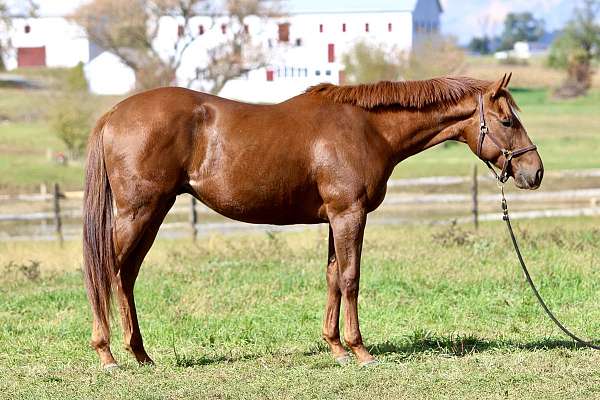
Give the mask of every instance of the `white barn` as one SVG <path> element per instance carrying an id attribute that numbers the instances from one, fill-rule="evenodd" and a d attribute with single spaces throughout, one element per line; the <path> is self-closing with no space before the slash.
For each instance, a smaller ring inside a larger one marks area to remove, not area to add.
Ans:
<path id="1" fill-rule="evenodd" d="M 86 63 L 89 58 L 89 42 L 84 31 L 81 27 L 65 18 L 64 17 L 49 17 L 34 18 L 21 17 L 12 19 L 12 27 L 10 33 L 13 49 L 5 61 L 7 69 L 13 69 L 19 67 L 72 67 L 81 62 Z"/>
<path id="2" fill-rule="evenodd" d="M 274 20 L 268 26 L 261 29 L 262 41 L 272 49 L 269 65 L 265 68 L 251 72 L 245 76 L 228 82 L 219 95 L 240 100 L 259 102 L 273 102 L 280 101 L 300 93 L 309 86 L 322 82 L 343 83 L 344 78 L 342 56 L 358 41 L 370 42 L 408 52 L 419 39 L 440 30 L 440 16 L 443 11 L 439 0 L 374 0 L 367 2 L 363 0 L 347 0 L 342 10 L 322 1 L 314 0 L 294 1 L 287 2 L 289 13 L 287 17 Z"/>

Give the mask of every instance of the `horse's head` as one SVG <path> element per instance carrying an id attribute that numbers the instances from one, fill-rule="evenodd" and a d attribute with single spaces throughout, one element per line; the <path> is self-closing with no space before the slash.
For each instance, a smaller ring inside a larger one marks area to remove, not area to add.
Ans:
<path id="1" fill-rule="evenodd" d="M 493 164 L 501 170 L 499 178 L 504 181 L 512 176 L 517 187 L 523 189 L 537 189 L 541 183 L 544 171 L 543 164 L 536 147 L 528 136 L 526 131 L 517 113 L 518 108 L 507 88 L 511 75 L 505 76 L 500 80 L 490 85 L 488 89 L 478 96 L 475 116 L 476 126 L 473 124 L 465 133 L 464 138 L 477 156 L 489 164 Z"/>

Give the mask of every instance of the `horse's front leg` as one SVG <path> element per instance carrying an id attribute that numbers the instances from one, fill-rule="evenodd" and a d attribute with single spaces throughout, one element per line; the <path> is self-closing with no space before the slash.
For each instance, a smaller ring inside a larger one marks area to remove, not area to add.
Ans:
<path id="1" fill-rule="evenodd" d="M 359 327 L 358 310 L 358 301 L 361 253 L 364 230 L 366 222 L 366 211 L 362 204 L 356 204 L 347 209 L 330 216 L 330 222 L 333 232 L 337 269 L 338 286 L 341 292 L 344 311 L 344 338 L 346 343 L 357 357 L 359 364 L 364 365 L 372 364 L 376 362 L 375 358 L 369 353 L 363 344 Z"/>

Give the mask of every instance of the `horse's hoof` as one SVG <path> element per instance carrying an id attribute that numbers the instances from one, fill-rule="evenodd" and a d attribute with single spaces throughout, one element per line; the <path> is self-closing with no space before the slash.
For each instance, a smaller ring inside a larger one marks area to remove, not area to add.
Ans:
<path id="1" fill-rule="evenodd" d="M 150 359 L 146 360 L 141 362 L 139 362 L 139 366 L 142 367 L 154 367 L 155 365 L 154 361 Z"/>
<path id="2" fill-rule="evenodd" d="M 367 368 L 374 367 L 380 364 L 380 363 L 377 359 L 374 359 L 367 361 L 360 364 L 360 368 L 361 367 Z"/>
<path id="3" fill-rule="evenodd" d="M 111 372 L 120 368 L 119 367 L 116 363 L 110 363 L 112 364 L 108 364 L 104 366 L 103 367 L 104 371 L 109 372 Z"/>
<path id="4" fill-rule="evenodd" d="M 349 365 L 348 364 L 350 361 L 350 356 L 346 354 L 347 355 L 339 356 L 341 357 L 337 357 L 336 356 L 335 361 L 341 366 Z"/>

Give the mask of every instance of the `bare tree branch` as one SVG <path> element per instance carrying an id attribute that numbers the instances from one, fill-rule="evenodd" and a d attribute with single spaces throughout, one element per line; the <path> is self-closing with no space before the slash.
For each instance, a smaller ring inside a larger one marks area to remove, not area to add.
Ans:
<path id="1" fill-rule="evenodd" d="M 204 89 L 213 92 L 218 92 L 228 80 L 238 77 L 250 69 L 264 65 L 265 55 L 260 46 L 253 45 L 246 23 L 246 18 L 250 16 L 268 18 L 282 15 L 279 1 L 266 2 L 258 0 L 225 0 L 222 7 L 216 7 L 215 2 L 210 0 L 138 0 L 127 2 L 116 0 L 95 0 L 78 8 L 73 17 L 86 31 L 91 41 L 114 54 L 135 71 L 138 88 L 142 89 L 162 85 L 171 85 L 176 83 L 176 74 L 186 54 L 199 37 L 198 28 L 192 26 L 194 17 L 206 16 L 211 21 L 206 31 L 216 29 L 218 21 L 225 21 L 227 34 L 221 40 L 205 52 L 206 65 L 198 65 L 199 78 Z M 161 20 L 164 16 L 177 20 L 180 27 L 171 52 L 164 54 L 157 50 L 155 43 L 160 33 Z M 189 80 L 188 85 L 198 81 L 193 77 Z"/>

